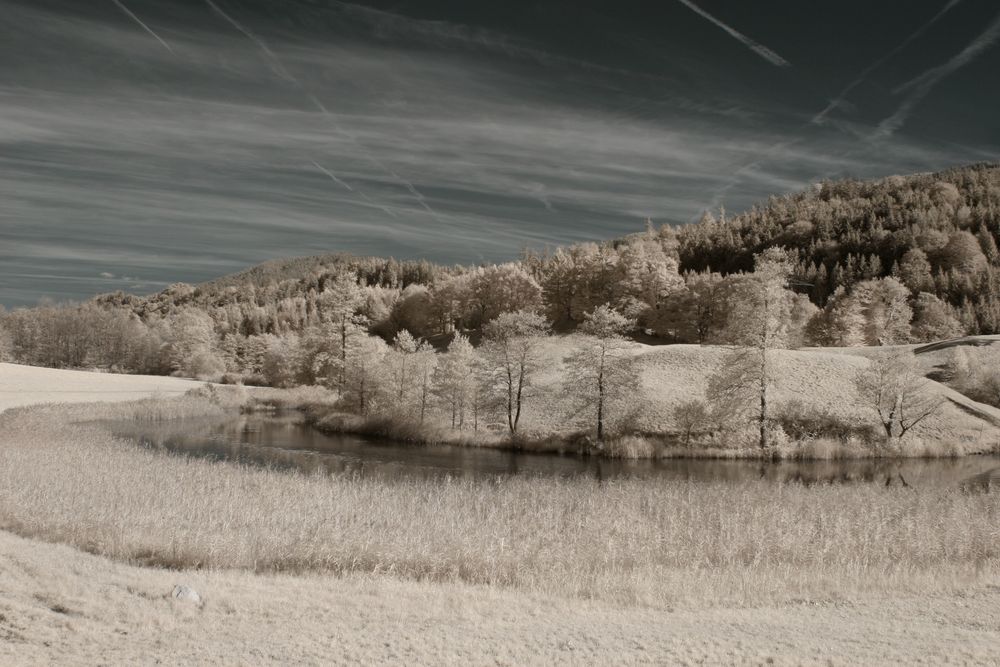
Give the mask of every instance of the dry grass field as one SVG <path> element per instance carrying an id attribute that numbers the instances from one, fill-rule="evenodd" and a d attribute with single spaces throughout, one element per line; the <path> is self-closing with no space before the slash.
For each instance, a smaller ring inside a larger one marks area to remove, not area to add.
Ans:
<path id="1" fill-rule="evenodd" d="M 50 545 L 0 532 L 0 665 L 377 665 L 698 665 L 995 665 L 1000 643 L 1000 581 L 983 578 L 958 593 L 931 592 L 822 597 L 734 608 L 685 606 L 648 607 L 457 583 L 410 581 L 389 575 L 255 574 L 231 570 L 164 570 L 121 564 L 60 545 Z M 190 585 L 203 596 L 200 605 L 172 599 L 169 594 L 176 584 Z"/>
<path id="2" fill-rule="evenodd" d="M 201 398 L 14 409 L 0 414 L 0 539 L 0 660 L 5 664 L 261 664 L 287 662 L 307 664 L 406 663 L 410 664 L 695 663 L 880 664 L 922 661 L 992 664 L 1000 648 L 1000 495 L 871 485 L 801 487 L 760 482 L 658 485 L 630 480 L 599 484 L 593 480 L 395 481 L 303 475 L 169 456 L 116 439 L 91 419 L 183 417 L 215 412 L 220 408 Z M 203 596 L 199 605 L 169 598 L 174 584 L 190 584 Z M 93 375 L 96 388 L 110 376 Z"/>
<path id="3" fill-rule="evenodd" d="M 203 384 L 197 381 L 163 376 L 128 375 L 44 368 L 5 363 L 0 363 L 0 412 L 9 408 L 45 403 L 72 403 L 133 400 L 153 396 L 168 397 L 179 396 L 188 391 Z"/>
<path id="4" fill-rule="evenodd" d="M 238 568 L 259 571 L 389 572 L 409 578 L 503 586 L 567 596 L 656 605 L 677 604 L 679 582 L 711 584 L 691 596 L 724 604 L 757 604 L 796 595 L 906 588 L 910 580 L 946 588 L 1000 559 L 1000 497 L 990 494 L 964 494 L 952 489 L 911 490 L 877 485 L 804 487 L 763 482 L 659 485 L 637 480 L 600 483 L 589 479 L 512 478 L 499 481 L 402 481 L 303 475 L 163 455 L 111 437 L 98 425 L 66 423 L 81 417 L 146 416 L 150 402 L 111 406 L 61 407 L 13 411 L 0 416 L 0 526 L 20 534 L 66 544 L 120 560 L 170 567 Z M 189 413 L 201 412 L 205 404 L 190 400 Z"/>

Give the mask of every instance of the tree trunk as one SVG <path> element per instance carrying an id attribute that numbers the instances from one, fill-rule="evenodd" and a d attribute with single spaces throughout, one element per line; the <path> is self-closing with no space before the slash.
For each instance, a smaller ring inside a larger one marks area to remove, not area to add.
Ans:
<path id="1" fill-rule="evenodd" d="M 761 348 L 760 392 L 759 434 L 759 445 L 762 450 L 766 450 L 768 443 L 767 424 L 768 412 L 767 389 L 767 369 L 766 348 Z"/>
<path id="2" fill-rule="evenodd" d="M 346 315 L 342 317 L 340 330 L 341 334 L 341 351 L 340 349 L 341 365 L 339 370 L 338 391 L 338 398 L 343 395 L 345 382 L 346 382 L 346 342 L 347 338 L 346 319 Z"/>
<path id="3" fill-rule="evenodd" d="M 516 426 L 513 417 L 514 389 L 513 371 L 508 364 L 507 373 L 507 415 L 509 431 L 512 435 L 516 432 Z"/>
<path id="4" fill-rule="evenodd" d="M 523 385 L 524 384 L 525 370 L 524 364 L 522 363 L 519 370 L 516 397 L 516 409 L 513 424 L 513 432 L 516 432 L 521 413 Z"/>
<path id="5" fill-rule="evenodd" d="M 602 350 L 601 362 L 598 374 L 598 391 L 597 414 L 597 440 L 602 443 L 604 436 L 604 375 L 604 351 Z"/>
<path id="6" fill-rule="evenodd" d="M 427 398 L 427 384 L 426 378 L 422 386 L 421 403 L 420 419 L 420 423 L 423 424 L 424 423 Z"/>

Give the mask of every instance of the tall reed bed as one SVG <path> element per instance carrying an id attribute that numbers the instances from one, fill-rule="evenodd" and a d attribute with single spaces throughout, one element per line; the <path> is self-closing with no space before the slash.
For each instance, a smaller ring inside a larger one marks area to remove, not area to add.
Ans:
<path id="1" fill-rule="evenodd" d="M 84 412 L 91 418 L 136 417 L 150 412 L 195 414 L 206 406 L 180 402 L 168 408 L 139 403 L 110 406 L 35 408 L 0 415 L 0 528 L 123 560 L 170 567 L 242 568 L 260 571 L 325 571 L 333 573 L 386 573 L 407 578 L 449 580 L 660 605 L 692 597 L 740 603 L 808 595 L 851 595 L 891 589 L 928 590 L 954 587 L 996 576 L 1000 566 L 1000 495 L 862 485 L 807 487 L 766 483 L 672 483 L 629 480 L 601 483 L 588 479 L 512 478 L 492 480 L 391 481 L 350 477 L 309 476 L 164 455 L 114 438 L 98 424 L 75 423 Z"/>

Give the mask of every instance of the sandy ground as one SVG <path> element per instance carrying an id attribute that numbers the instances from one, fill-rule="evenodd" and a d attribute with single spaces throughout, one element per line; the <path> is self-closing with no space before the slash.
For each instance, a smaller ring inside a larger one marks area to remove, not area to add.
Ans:
<path id="1" fill-rule="evenodd" d="M 0 530 L 0 665 L 78 664 L 407 664 L 411 665 L 642 664 L 795 664 L 842 665 L 920 664 L 997 664 L 1000 659 L 1000 581 L 989 581 L 962 594 L 846 600 L 811 600 L 773 607 L 735 609 L 701 608 L 655 609 L 462 585 L 401 581 L 390 576 L 354 577 L 257 575 L 244 572 L 173 571 L 129 566 L 58 545 L 24 539 Z M 0 409 L 39 402 L 113 400 L 182 392 L 198 383 L 183 380 L 35 369 L 0 364 Z M 176 583 L 190 585 L 203 596 L 200 604 L 171 599 L 170 593 Z"/>
<path id="2" fill-rule="evenodd" d="M 652 609 L 552 598 L 467 586 L 398 581 L 389 577 L 357 578 L 261 576 L 235 572 L 182 572 L 144 569 L 118 564 L 61 546 L 45 545 L 0 532 L 0 662 L 6 665 L 72 664 L 405 664 L 409 665 L 648 664 L 814 664 L 818 665 L 947 664 L 995 665 L 1000 657 L 1000 585 L 985 585 L 962 595 L 846 601 L 810 601 L 779 607 L 732 609 Z M 176 584 L 190 585 L 203 597 L 200 604 L 171 599 L 170 592 Z"/>
<path id="3" fill-rule="evenodd" d="M 135 400 L 155 395 L 176 396 L 203 384 L 199 381 L 160 376 L 127 375 L 43 368 L 4 363 L 0 363 L 0 412 L 9 408 L 44 403 L 70 403 Z"/>

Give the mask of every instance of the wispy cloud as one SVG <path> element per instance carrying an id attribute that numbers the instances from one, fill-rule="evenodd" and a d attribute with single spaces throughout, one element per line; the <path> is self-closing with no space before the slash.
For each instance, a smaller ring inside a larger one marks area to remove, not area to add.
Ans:
<path id="1" fill-rule="evenodd" d="M 963 0 L 949 0 L 935 15 L 880 58 L 873 62 L 863 70 L 829 102 L 827 106 L 812 118 L 812 123 L 817 124 L 823 124 L 829 114 L 845 105 L 849 94 L 866 80 L 873 72 L 899 53 L 922 35 L 932 26 L 938 22 L 946 13 L 959 4 Z"/>
<path id="2" fill-rule="evenodd" d="M 281 60 L 267 44 L 234 18 L 222 10 L 211 0 L 206 0 L 207 4 L 218 14 L 244 35 L 259 49 L 263 52 L 278 73 L 295 84 L 302 92 L 332 123 L 337 132 L 345 136 L 359 147 L 364 153 L 366 158 L 406 188 L 416 201 L 419 206 L 436 218 L 438 214 L 427 202 L 426 198 L 414 185 L 410 180 L 404 178 L 364 146 L 353 132 L 349 131 L 340 123 L 337 115 L 331 112 L 328 108 L 301 79 L 290 73 Z M 377 205 L 384 211 L 395 218 L 394 214 L 387 206 Z M 368 196 L 364 195 L 365 200 L 374 203 Z"/>
<path id="3" fill-rule="evenodd" d="M 330 0 L 330 7 L 341 14 L 368 26 L 376 36 L 386 39 L 397 37 L 406 37 L 437 46 L 461 46 L 505 55 L 512 58 L 532 61 L 547 67 L 560 68 L 573 68 L 604 74 L 638 79 L 669 80 L 670 77 L 609 66 L 548 51 L 536 45 L 499 32 L 449 21 L 420 19 L 341 0 Z"/>
<path id="4" fill-rule="evenodd" d="M 919 102 L 924 99 L 941 80 L 970 63 L 991 47 L 1000 37 L 1000 14 L 998 14 L 983 32 L 982 32 L 960 52 L 941 65 L 930 69 L 912 80 L 896 88 L 893 93 L 907 92 L 906 96 L 895 112 L 880 123 L 875 134 L 876 138 L 883 138 L 891 136 L 903 126 Z"/>
<path id="5" fill-rule="evenodd" d="M 681 3 L 699 15 L 717 26 L 750 49 L 758 55 L 775 66 L 784 67 L 790 66 L 790 63 L 771 49 L 759 43 L 743 34 L 710 14 L 689 0 L 677 0 Z"/>
<path id="6" fill-rule="evenodd" d="M 203 3 L 178 8 L 190 15 L 183 31 L 156 14 L 179 57 L 151 45 L 147 35 L 118 17 L 116 6 L 46 22 L 44 9 L 0 1 L 20 18 L 17 25 L 59 47 L 59 59 L 12 69 L 0 93 L 0 302 L 23 303 L 43 294 L 83 296 L 108 286 L 96 278 L 102 271 L 135 278 L 127 287 L 179 281 L 198 282 L 268 258 L 335 251 L 459 262 L 510 259 L 523 247 L 610 238 L 640 229 L 645 218 L 680 224 L 696 216 L 713 198 L 736 211 L 772 193 L 796 189 L 822 174 L 844 172 L 863 177 L 957 164 L 973 153 L 904 136 L 890 137 L 877 149 L 858 140 L 856 153 L 843 152 L 840 132 L 808 125 L 807 136 L 767 116 L 768 111 L 741 93 L 698 98 L 748 111 L 721 116 L 702 105 L 670 102 L 676 87 L 603 75 L 583 67 L 555 72 L 502 58 L 499 43 L 484 47 L 493 58 L 455 58 L 454 47 L 468 44 L 457 37 L 435 49 L 432 27 L 405 22 L 392 30 L 417 30 L 418 38 L 383 42 L 359 38 L 323 41 L 272 27 L 248 5 L 212 0 L 230 19 Z M 646 99 L 655 112 L 624 120 L 620 108 Z M 13 30 L 0 21 L 0 56 L 19 56 L 3 49 Z M 85 76 L 106 64 L 99 87 Z M 26 288 L 25 274 L 64 276 L 35 280 Z M 95 282 L 75 282 L 73 276 L 92 276 Z"/>

